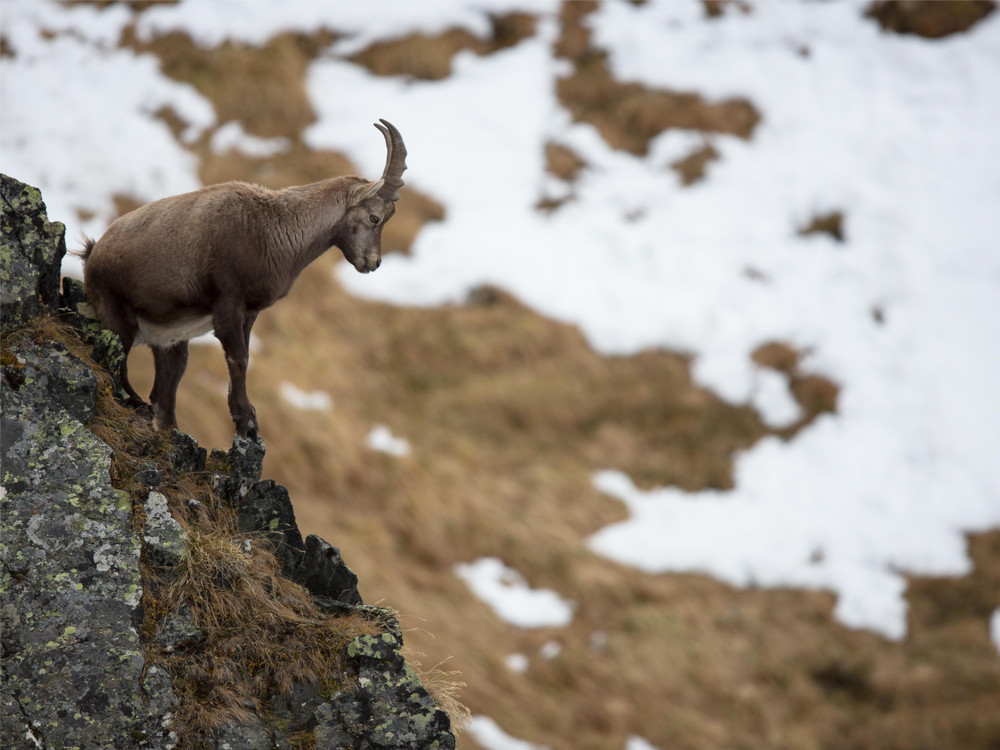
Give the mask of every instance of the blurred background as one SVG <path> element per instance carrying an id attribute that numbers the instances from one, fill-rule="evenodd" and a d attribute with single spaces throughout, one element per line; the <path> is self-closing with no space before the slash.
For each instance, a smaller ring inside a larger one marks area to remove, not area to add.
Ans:
<path id="1" fill-rule="evenodd" d="M 0 159 L 4 173 L 41 188 L 52 220 L 64 221 L 71 250 L 144 202 L 231 179 L 280 188 L 343 174 L 380 175 L 385 142 L 370 124 L 384 116 L 400 129 L 410 154 L 398 211 L 384 232 L 380 271 L 361 277 L 334 248 L 303 272 L 289 296 L 260 316 L 254 330 L 249 387 L 267 447 L 264 474 L 289 487 L 300 527 L 339 546 L 367 601 L 398 609 L 411 654 L 425 666 L 457 671 L 474 720 L 458 744 L 469 749 L 1000 748 L 1000 276 L 1000 147 L 1000 17 L 993 2 L 553 2 L 542 0 L 61 2 L 6 0 L 0 8 Z M 210 335 L 196 345 L 179 396 L 179 426 L 210 449 L 232 443 L 224 356 Z M 151 387 L 151 354 L 143 347 L 129 358 L 138 391 Z"/>

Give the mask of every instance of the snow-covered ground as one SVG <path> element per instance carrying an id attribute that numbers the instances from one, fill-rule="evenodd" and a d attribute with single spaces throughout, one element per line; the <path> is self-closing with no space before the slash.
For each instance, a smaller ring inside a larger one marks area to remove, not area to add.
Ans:
<path id="1" fill-rule="evenodd" d="M 651 572 L 702 571 L 739 585 L 826 587 L 838 593 L 837 617 L 896 639 L 906 634 L 905 573 L 962 575 L 971 566 L 962 533 L 1000 525 L 1000 210 L 1000 150 L 994 124 L 1000 121 L 1000 14 L 995 13 L 969 32 L 934 42 L 882 33 L 856 3 L 766 3 L 707 22 L 698 2 L 605 3 L 589 21 L 618 78 L 718 98 L 744 95 L 763 115 L 751 141 L 670 130 L 654 140 L 644 158 L 612 150 L 590 125 L 574 123 L 555 97 L 555 81 L 567 68 L 550 49 L 556 29 L 553 3 L 517 1 L 354 3 L 256 2 L 232 14 L 214 2 L 190 0 L 140 15 L 140 35 L 183 28 L 208 45 L 226 38 L 258 42 L 284 29 L 312 30 L 321 22 L 348 33 L 332 49 L 344 54 L 377 39 L 459 25 L 481 34 L 489 29 L 484 9 L 530 8 L 543 16 L 537 36 L 489 57 L 458 54 L 451 78 L 433 83 L 378 77 L 335 56 L 321 57 L 308 72 L 308 87 L 319 119 L 305 134 L 308 144 L 347 152 L 366 174 L 379 174 L 385 147 L 369 123 L 384 116 L 402 131 L 409 151 L 407 181 L 445 204 L 447 219 L 422 231 L 409 257 L 389 255 L 377 274 L 361 276 L 344 264 L 340 278 L 353 293 L 392 302 L 427 305 L 463 299 L 467 290 L 483 281 L 502 286 L 542 313 L 578 324 L 599 351 L 622 354 L 658 346 L 692 353 L 695 378 L 733 403 L 753 403 L 773 425 L 788 424 L 797 414 L 782 379 L 753 365 L 749 352 L 766 341 L 787 341 L 806 353 L 802 366 L 841 384 L 838 412 L 818 419 L 789 443 L 766 439 L 738 458 L 733 492 L 640 491 L 613 466 L 594 466 L 596 486 L 626 503 L 632 517 L 596 533 L 590 544 L 598 553 Z M 184 139 L 211 131 L 217 148 L 277 149 L 217 120 L 210 104 L 191 87 L 163 78 L 154 59 L 114 48 L 119 31 L 134 15 L 122 6 L 104 11 L 49 2 L 7 0 L 1 7 L 4 36 L 16 56 L 2 58 L 2 170 L 43 189 L 52 216 L 66 221 L 71 245 L 82 231 L 99 235 L 112 215 L 115 193 L 148 200 L 198 187 L 194 158 L 152 114 L 169 105 L 189 124 Z M 533 209 L 539 197 L 565 195 L 570 188 L 544 173 L 543 146 L 550 140 L 572 147 L 587 163 L 570 202 L 549 216 Z M 701 184 L 684 188 L 667 165 L 708 140 L 721 155 Z M 796 234 L 814 213 L 844 211 L 847 243 Z"/>

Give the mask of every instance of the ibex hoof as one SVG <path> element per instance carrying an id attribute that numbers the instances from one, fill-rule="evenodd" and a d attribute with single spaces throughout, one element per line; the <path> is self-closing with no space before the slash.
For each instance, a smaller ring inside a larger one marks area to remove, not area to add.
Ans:
<path id="1" fill-rule="evenodd" d="M 258 426 L 255 419 L 247 419 L 245 420 L 240 420 L 236 422 L 236 427 L 238 435 L 244 438 L 248 438 L 255 441 L 258 437 Z"/>

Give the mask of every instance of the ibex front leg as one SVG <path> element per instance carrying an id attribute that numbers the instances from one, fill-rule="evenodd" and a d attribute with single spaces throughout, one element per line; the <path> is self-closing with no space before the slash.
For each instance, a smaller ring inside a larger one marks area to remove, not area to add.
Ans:
<path id="1" fill-rule="evenodd" d="M 258 427 L 255 410 L 249 400 L 246 389 L 246 376 L 248 364 L 248 352 L 249 330 L 255 316 L 255 313 L 248 313 L 236 304 L 220 304 L 213 313 L 213 323 L 215 334 L 221 343 L 225 353 L 230 379 L 228 402 L 231 415 L 240 436 L 256 439 Z"/>
<path id="2" fill-rule="evenodd" d="M 182 341 L 171 347 L 152 347 L 155 366 L 155 377 L 150 397 L 155 413 L 154 425 L 159 429 L 167 429 L 176 427 L 175 405 L 178 386 L 186 368 L 188 360 L 188 342 Z"/>

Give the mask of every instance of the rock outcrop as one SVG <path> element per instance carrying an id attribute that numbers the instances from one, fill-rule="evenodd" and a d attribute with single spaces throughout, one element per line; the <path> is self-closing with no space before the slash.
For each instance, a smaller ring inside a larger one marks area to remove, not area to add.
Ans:
<path id="1" fill-rule="evenodd" d="M 0 575 L 3 674 L 0 686 L 0 746 L 7 748 L 167 748 L 189 746 L 223 748 L 454 748 L 450 722 L 401 655 L 402 636 L 393 612 L 363 605 L 355 577 L 334 546 L 315 536 L 301 537 L 286 489 L 260 477 L 264 443 L 236 438 L 230 451 L 208 454 L 189 437 L 175 431 L 169 439 L 119 433 L 105 442 L 94 432 L 101 408 L 118 389 L 112 376 L 123 353 L 117 339 L 90 318 L 80 283 L 68 279 L 59 294 L 59 268 L 65 249 L 62 224 L 49 223 L 39 191 L 3 175 L 2 300 L 2 452 Z M 193 657 L 212 648 L 218 633 L 205 625 L 201 601 L 167 596 L 172 582 L 190 565 L 194 518 L 207 517 L 206 496 L 234 518 L 228 549 L 269 549 L 275 573 L 302 586 L 312 612 L 330 621 L 351 618 L 368 623 L 367 631 L 338 643 L 340 671 L 268 686 L 265 697 L 218 725 L 203 724 L 194 735 L 175 718 L 210 712 L 215 687 L 207 677 L 193 687 L 172 659 Z M 65 342 L 37 322 L 58 315 Z M 197 482 L 207 495 L 187 497 L 176 489 Z M 129 461 L 121 460 L 118 443 L 134 445 Z"/>

